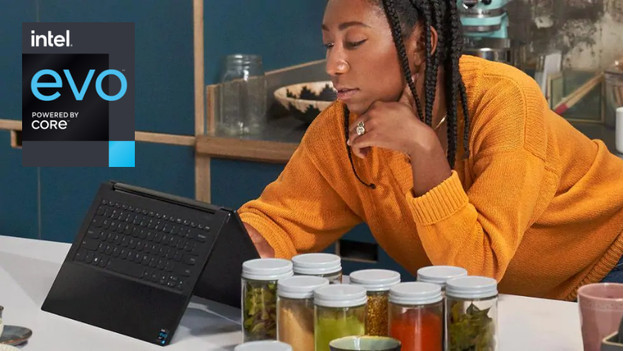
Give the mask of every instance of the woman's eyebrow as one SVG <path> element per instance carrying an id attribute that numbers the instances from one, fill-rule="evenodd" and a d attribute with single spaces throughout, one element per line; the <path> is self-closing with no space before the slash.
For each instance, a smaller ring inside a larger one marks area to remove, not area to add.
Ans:
<path id="1" fill-rule="evenodd" d="M 340 24 L 339 23 L 338 29 L 342 31 L 352 26 L 359 26 L 363 27 L 370 28 L 370 26 L 364 23 L 357 21 L 350 21 L 348 22 L 344 22 Z M 327 31 L 329 31 L 329 28 L 324 24 L 322 24 L 322 30 Z"/>

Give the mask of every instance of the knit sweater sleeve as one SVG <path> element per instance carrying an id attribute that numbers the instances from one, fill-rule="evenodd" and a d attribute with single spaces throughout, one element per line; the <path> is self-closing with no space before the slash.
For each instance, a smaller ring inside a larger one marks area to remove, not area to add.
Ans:
<path id="1" fill-rule="evenodd" d="M 338 180 L 328 173 L 326 168 L 331 166 L 331 159 L 325 167 L 318 160 L 327 154 L 329 159 L 336 152 L 326 141 L 331 122 L 338 118 L 334 115 L 339 112 L 339 107 L 333 105 L 319 115 L 308 129 L 301 143 L 278 178 L 267 186 L 259 198 L 243 205 L 238 211 L 243 221 L 257 230 L 275 251 L 275 257 L 289 258 L 299 253 L 321 251 L 335 241 L 348 230 L 362 221 L 353 211 L 334 187 Z"/>
<path id="2" fill-rule="evenodd" d="M 466 161 L 473 182 L 468 189 L 464 189 L 457 172 L 453 171 L 449 178 L 420 197 L 414 197 L 410 192 L 405 196 L 410 204 L 421 242 L 429 258 L 434 265 L 455 265 L 465 267 L 470 274 L 489 276 L 501 280 L 525 233 L 548 202 L 545 198 L 552 195 L 552 178 L 543 156 L 546 145 L 543 123 L 544 114 L 548 111 L 543 99 L 531 82 L 520 82 L 502 79 L 478 99 L 485 105 L 473 107 L 475 121 L 471 137 L 471 159 Z"/>

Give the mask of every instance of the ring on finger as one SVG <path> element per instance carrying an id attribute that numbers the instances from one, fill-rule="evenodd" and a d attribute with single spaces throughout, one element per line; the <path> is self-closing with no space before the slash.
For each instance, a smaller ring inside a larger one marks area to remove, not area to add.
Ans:
<path id="1" fill-rule="evenodd" d="M 356 133 L 359 137 L 360 136 L 366 133 L 366 131 L 365 126 L 363 121 L 359 121 L 356 128 Z"/>

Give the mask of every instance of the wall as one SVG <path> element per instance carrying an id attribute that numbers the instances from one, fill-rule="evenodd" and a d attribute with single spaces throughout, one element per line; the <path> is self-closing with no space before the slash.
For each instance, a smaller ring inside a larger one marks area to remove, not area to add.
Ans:
<path id="1" fill-rule="evenodd" d="M 21 120 L 21 22 L 135 22 L 136 95 L 135 114 L 135 130 L 177 134 L 194 134 L 192 2 L 171 0 L 157 2 L 144 0 L 125 1 L 37 0 L 22 1 L 0 0 L 0 45 L 3 49 L 0 59 L 0 119 Z M 10 148 L 10 133 L 0 130 L 0 234 L 55 240 L 68 242 L 72 241 L 100 182 L 113 179 L 190 197 L 194 196 L 194 148 L 137 142 L 136 147 L 136 168 L 27 168 L 21 166 L 21 150 Z"/>
<path id="2" fill-rule="evenodd" d="M 623 27 L 622 22 L 622 0 L 512 0 L 508 6 L 510 21 L 510 36 L 517 43 L 525 44 L 527 58 L 525 65 L 530 68 L 534 68 L 536 56 L 555 50 L 561 50 L 563 54 L 563 68 L 577 70 L 596 70 L 603 69 L 613 64 L 614 60 L 622 58 L 623 43 L 622 38 Z"/>

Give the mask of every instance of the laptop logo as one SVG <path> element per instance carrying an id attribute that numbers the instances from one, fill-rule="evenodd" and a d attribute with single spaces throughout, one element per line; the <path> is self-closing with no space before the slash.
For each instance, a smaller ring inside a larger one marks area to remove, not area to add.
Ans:
<path id="1" fill-rule="evenodd" d="M 161 329 L 158 335 L 158 337 L 157 339 L 159 344 L 164 345 L 165 345 L 169 336 L 169 330 L 167 329 Z"/>

